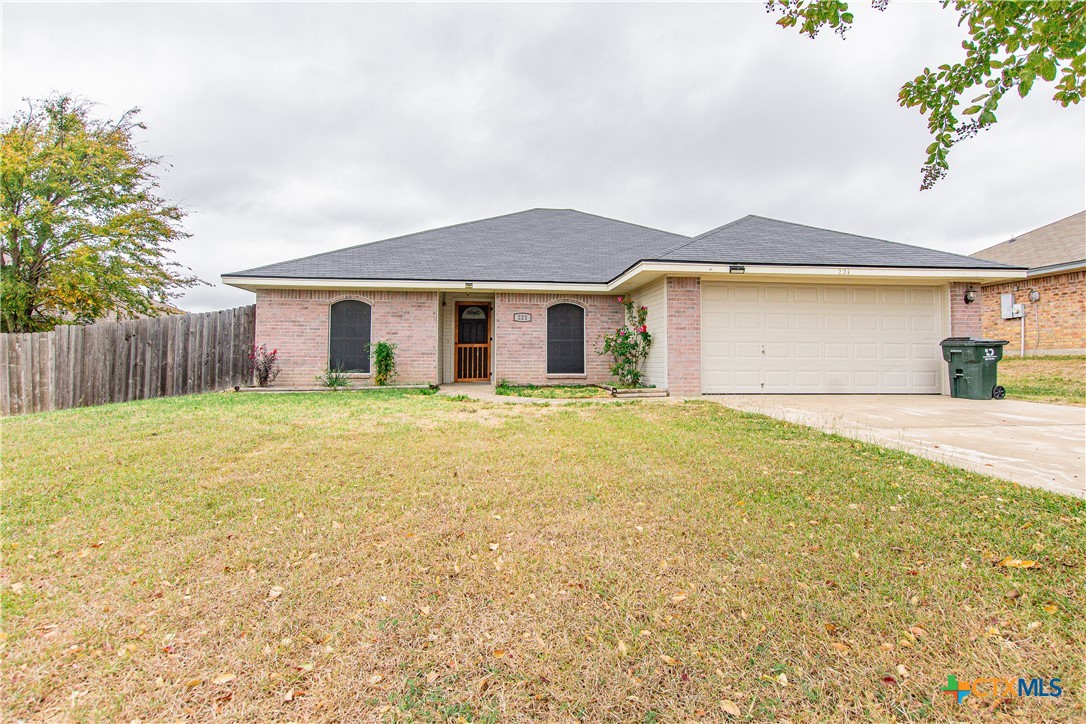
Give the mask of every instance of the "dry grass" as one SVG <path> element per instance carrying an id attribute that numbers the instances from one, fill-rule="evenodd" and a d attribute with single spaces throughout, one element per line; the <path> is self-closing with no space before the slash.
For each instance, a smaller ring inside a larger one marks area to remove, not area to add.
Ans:
<path id="1" fill-rule="evenodd" d="M 4 421 L 3 706 L 8 718 L 103 720 L 533 720 L 646 721 L 725 716 L 719 702 L 729 700 L 749 719 L 839 720 L 987 719 L 994 713 L 976 696 L 960 707 L 938 692 L 948 676 L 1061 677 L 1064 697 L 999 701 L 998 712 L 1023 719 L 1081 720 L 1086 713 L 1083 600 L 1086 559 L 1086 504 L 709 403 L 574 403 L 564 406 L 487 404 L 400 392 L 363 395 L 207 395 L 46 414 Z M 994 566 L 1005 556 L 1039 561 L 1037 569 Z"/>
<path id="2" fill-rule="evenodd" d="M 998 365 L 998 381 L 1006 388 L 1008 398 L 1082 406 L 1086 406 L 1086 356 L 1054 356 L 1048 357 L 1003 358 Z"/>

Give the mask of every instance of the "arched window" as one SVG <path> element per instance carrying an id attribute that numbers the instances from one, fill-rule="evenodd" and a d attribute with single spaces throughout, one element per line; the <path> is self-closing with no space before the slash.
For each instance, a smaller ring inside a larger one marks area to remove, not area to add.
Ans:
<path id="1" fill-rule="evenodd" d="M 370 369 L 369 347 L 371 338 L 371 308 L 369 304 L 355 300 L 342 300 L 331 305 L 330 314 L 329 368 L 343 371 L 368 373 Z"/>
<path id="2" fill-rule="evenodd" d="M 578 305 L 567 303 L 560 303 L 549 307 L 547 313 L 547 374 L 585 374 L 585 340 L 584 309 Z"/>

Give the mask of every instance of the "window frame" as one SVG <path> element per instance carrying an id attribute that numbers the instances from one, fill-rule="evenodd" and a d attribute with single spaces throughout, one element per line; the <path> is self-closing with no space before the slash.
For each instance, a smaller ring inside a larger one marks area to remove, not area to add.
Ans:
<path id="1" fill-rule="evenodd" d="M 328 306 L 328 329 L 326 363 L 328 369 L 332 369 L 333 343 L 333 329 L 332 318 L 333 310 L 337 305 L 347 302 L 355 302 L 365 305 L 368 309 L 368 336 L 367 347 L 373 343 L 373 317 L 374 305 L 370 300 L 352 297 L 333 300 Z M 366 349 L 364 354 L 366 370 L 350 370 L 344 369 L 343 372 L 348 375 L 369 377 L 371 373 L 370 349 Z"/>
<path id="2" fill-rule="evenodd" d="M 558 300 L 546 306 L 546 317 L 544 321 L 545 351 L 545 373 L 547 378 L 587 378 L 587 358 L 588 350 L 587 327 L 587 309 L 583 304 L 570 300 Z M 581 367 L 581 372 L 551 372 L 550 357 L 550 314 L 552 309 L 563 305 L 575 307 L 581 310 L 581 338 L 582 344 Z"/>

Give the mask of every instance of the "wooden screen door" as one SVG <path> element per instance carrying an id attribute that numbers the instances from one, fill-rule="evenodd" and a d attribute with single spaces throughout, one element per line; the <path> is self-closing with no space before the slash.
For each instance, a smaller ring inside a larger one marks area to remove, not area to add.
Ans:
<path id="1" fill-rule="evenodd" d="M 483 381 L 490 381 L 490 305 L 484 303 L 458 302 L 456 306 L 457 321 L 456 328 L 455 361 L 455 382 Z"/>

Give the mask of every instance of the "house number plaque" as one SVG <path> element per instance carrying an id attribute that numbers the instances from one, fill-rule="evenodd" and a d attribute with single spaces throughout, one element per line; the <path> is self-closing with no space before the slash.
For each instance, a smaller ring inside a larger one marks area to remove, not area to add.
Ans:
<path id="1" fill-rule="evenodd" d="M 533 316 L 529 313 L 514 313 L 513 318 L 514 322 L 530 322 Z"/>

